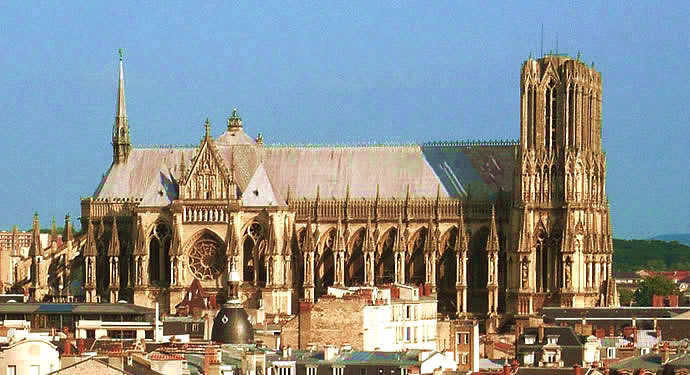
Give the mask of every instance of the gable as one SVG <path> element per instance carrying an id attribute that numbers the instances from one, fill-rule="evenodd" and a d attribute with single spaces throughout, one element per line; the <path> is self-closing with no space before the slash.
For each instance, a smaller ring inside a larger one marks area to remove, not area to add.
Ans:
<path id="1" fill-rule="evenodd" d="M 247 187 L 241 197 L 241 200 L 244 206 L 256 207 L 267 206 L 280 206 L 286 204 L 280 196 L 279 192 L 275 191 L 262 163 L 256 170 Z"/>
<path id="2" fill-rule="evenodd" d="M 199 151 L 193 160 L 193 164 L 181 182 L 180 194 L 180 198 L 185 199 L 226 199 L 228 182 L 230 175 L 222 159 L 213 145 L 210 138 L 206 138 L 202 143 Z"/>

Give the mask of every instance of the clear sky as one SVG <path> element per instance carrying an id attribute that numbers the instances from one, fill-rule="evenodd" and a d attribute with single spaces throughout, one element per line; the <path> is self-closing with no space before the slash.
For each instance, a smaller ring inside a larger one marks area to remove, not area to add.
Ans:
<path id="1" fill-rule="evenodd" d="M 331 143 L 373 141 L 407 142 L 412 141 L 519 138 L 519 70 L 525 58 L 540 54 L 540 31 L 542 23 L 544 52 L 551 50 L 580 56 L 603 73 L 603 143 L 609 157 L 607 186 L 616 238 L 643 238 L 661 233 L 690 232 L 690 182 L 688 145 L 690 133 L 690 6 L 688 2 L 557 2 L 438 2 L 434 1 L 196 2 L 97 2 L 16 2 L 0 4 L 0 228 L 30 227 L 32 212 L 38 211 L 44 228 L 54 215 L 60 224 L 68 211 L 75 218 L 80 215 L 79 197 L 91 195 L 112 161 L 111 132 L 115 112 L 118 48 L 124 48 L 128 114 L 133 144 L 198 144 L 206 117 L 211 119 L 214 135 L 220 134 L 233 107 L 238 107 L 249 136 L 262 132 L 266 143 Z"/>

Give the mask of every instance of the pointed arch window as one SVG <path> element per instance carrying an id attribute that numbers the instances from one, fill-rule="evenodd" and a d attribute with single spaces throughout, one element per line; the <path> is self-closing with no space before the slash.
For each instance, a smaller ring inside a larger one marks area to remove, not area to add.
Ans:
<path id="1" fill-rule="evenodd" d="M 165 271 L 170 269 L 170 261 L 169 254 L 171 239 L 171 229 L 164 223 L 157 223 L 149 237 L 149 273 L 150 281 L 160 286 L 166 286 L 170 284 L 170 275 Z"/>
<path id="2" fill-rule="evenodd" d="M 568 92 L 568 145 L 572 147 L 575 145 L 575 94 L 574 85 L 569 85 Z"/>
<path id="3" fill-rule="evenodd" d="M 546 88 L 544 98 L 544 112 L 545 116 L 544 129 L 544 134 L 545 148 L 548 150 L 555 148 L 557 119 L 557 92 L 555 84 L 550 81 Z"/>

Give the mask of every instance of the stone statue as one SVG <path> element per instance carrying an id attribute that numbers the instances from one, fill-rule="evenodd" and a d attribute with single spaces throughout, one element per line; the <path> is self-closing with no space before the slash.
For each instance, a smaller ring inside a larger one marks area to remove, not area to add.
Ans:
<path id="1" fill-rule="evenodd" d="M 336 258 L 336 263 L 335 265 L 336 269 L 336 273 L 335 278 L 338 283 L 341 281 L 341 258 L 339 253 Z"/>
<path id="2" fill-rule="evenodd" d="M 137 277 L 136 284 L 138 285 L 142 285 L 143 283 L 143 272 L 142 261 L 140 257 L 137 261 Z"/>
<path id="3" fill-rule="evenodd" d="M 87 284 L 92 284 L 93 282 L 93 266 L 91 258 L 89 258 L 87 264 Z"/>
<path id="4" fill-rule="evenodd" d="M 572 265 L 569 259 L 566 263 L 565 268 L 565 286 L 566 288 L 570 288 L 571 286 L 571 273 Z"/>
<path id="5" fill-rule="evenodd" d="M 521 264 L 522 272 L 522 288 L 526 288 L 525 289 L 529 287 L 529 267 L 528 263 L 525 259 Z"/>

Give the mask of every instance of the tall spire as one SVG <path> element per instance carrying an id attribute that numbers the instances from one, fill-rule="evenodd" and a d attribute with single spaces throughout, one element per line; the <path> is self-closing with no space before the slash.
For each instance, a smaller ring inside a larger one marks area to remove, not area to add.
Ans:
<path id="1" fill-rule="evenodd" d="M 490 229 L 486 248 L 487 252 L 499 252 L 499 241 L 497 231 L 495 213 L 495 208 L 492 204 L 492 211 Z"/>
<path id="2" fill-rule="evenodd" d="M 43 248 L 41 243 L 40 234 L 40 227 L 38 215 L 36 211 L 34 214 L 32 230 L 32 241 L 29 252 L 29 256 L 43 256 Z"/>
<path id="3" fill-rule="evenodd" d="M 123 53 L 122 49 L 119 49 L 119 55 L 120 59 L 119 64 L 119 74 L 117 100 L 115 123 L 113 129 L 112 139 L 113 151 L 113 163 L 116 164 L 123 163 L 128 157 L 131 147 L 126 108 L 123 60 Z"/>
<path id="4" fill-rule="evenodd" d="M 461 201 L 460 206 L 460 210 L 457 225 L 457 229 L 458 231 L 456 239 L 455 247 L 456 255 L 460 257 L 460 254 L 465 254 L 468 250 L 468 242 L 467 233 L 464 224 L 464 210 Z"/>

